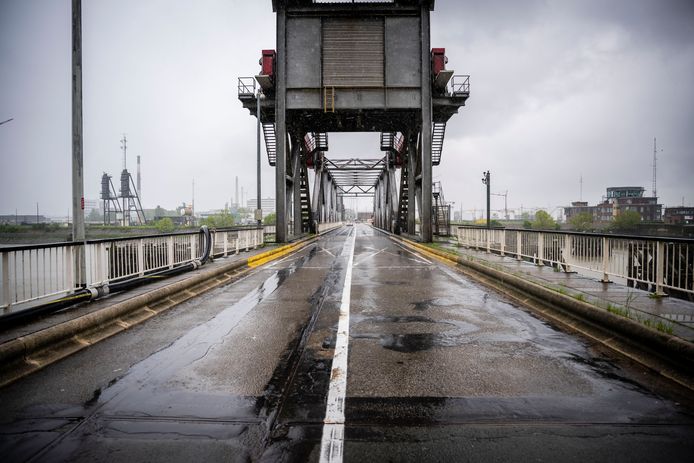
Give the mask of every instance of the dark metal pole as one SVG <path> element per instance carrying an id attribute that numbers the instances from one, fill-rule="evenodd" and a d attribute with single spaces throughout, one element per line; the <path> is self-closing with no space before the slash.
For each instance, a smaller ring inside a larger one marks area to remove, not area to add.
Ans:
<path id="1" fill-rule="evenodd" d="M 83 163 L 83 127 L 82 104 L 82 47 L 81 24 L 81 0 L 72 0 L 72 210 L 73 220 L 72 233 L 74 242 L 85 240 L 84 206 Z M 86 282 L 85 267 L 86 269 L 85 252 L 84 248 L 76 248 L 75 265 L 75 286 L 85 286 Z"/>
<path id="2" fill-rule="evenodd" d="M 261 112 L 260 107 L 261 93 L 259 88 L 257 94 L 257 164 L 257 225 L 262 227 L 262 215 L 261 192 Z"/>
<path id="3" fill-rule="evenodd" d="M 486 226 L 488 229 L 491 228 L 490 223 L 490 177 L 490 173 L 491 172 L 487 171 L 483 173 L 482 183 L 486 185 L 486 191 L 487 211 L 487 219 Z"/>
<path id="4" fill-rule="evenodd" d="M 490 178 L 491 176 L 489 171 L 487 171 L 487 180 L 486 184 L 487 192 L 487 229 L 491 228 L 490 221 L 491 223 L 490 214 L 490 186 L 491 180 Z"/>

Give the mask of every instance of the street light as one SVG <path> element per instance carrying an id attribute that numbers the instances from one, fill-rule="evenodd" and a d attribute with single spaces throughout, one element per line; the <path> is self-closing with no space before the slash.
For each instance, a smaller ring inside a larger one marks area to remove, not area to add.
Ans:
<path id="1" fill-rule="evenodd" d="M 486 189 L 487 211 L 487 221 L 486 225 L 488 229 L 491 228 L 490 221 L 490 185 L 491 183 L 490 178 L 491 176 L 489 170 L 483 173 L 482 183 L 486 185 Z"/>
<path id="2" fill-rule="evenodd" d="M 256 117 L 257 115 L 257 208 L 255 213 L 255 217 L 257 221 L 257 226 L 262 228 L 262 211 L 261 188 L 261 111 L 260 107 L 261 101 L 261 95 L 262 95 L 260 87 L 258 87 L 256 98 L 257 112 Z"/>

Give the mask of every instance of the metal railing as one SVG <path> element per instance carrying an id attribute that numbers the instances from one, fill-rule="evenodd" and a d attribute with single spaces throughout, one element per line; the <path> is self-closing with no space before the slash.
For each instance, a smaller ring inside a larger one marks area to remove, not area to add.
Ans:
<path id="1" fill-rule="evenodd" d="M 248 97 L 255 97 L 256 89 L 256 81 L 254 77 L 238 77 L 238 95 L 239 97 L 243 96 Z"/>
<path id="2" fill-rule="evenodd" d="M 451 93 L 455 96 L 462 95 L 469 95 L 470 91 L 470 81 L 469 83 L 470 75 L 455 75 L 451 77 L 450 85 L 450 89 Z"/>
<path id="3" fill-rule="evenodd" d="M 529 260 L 539 265 L 550 265 L 567 272 L 578 269 L 601 276 L 602 281 L 608 282 L 611 277 L 625 279 L 627 285 L 650 291 L 658 295 L 675 294 L 694 296 L 694 239 L 640 237 L 620 235 L 515 229 L 490 229 L 468 226 L 459 226 L 456 233 L 459 245 L 513 257 L 519 260 Z"/>
<path id="4" fill-rule="evenodd" d="M 84 280 L 88 289 L 177 267 L 200 259 L 204 248 L 203 235 L 196 231 L 191 232 L 133 237 L 117 239 L 90 240 L 83 243 L 62 243 L 4 247 L 0 248 L 0 315 L 25 309 L 53 299 L 68 295 L 82 288 L 79 282 Z M 211 231 L 212 243 L 210 253 L 213 257 L 220 257 L 263 245 L 263 229 L 256 227 L 245 228 L 219 229 Z M 79 272 L 79 254 L 83 251 L 85 255 L 86 265 L 84 279 Z"/>

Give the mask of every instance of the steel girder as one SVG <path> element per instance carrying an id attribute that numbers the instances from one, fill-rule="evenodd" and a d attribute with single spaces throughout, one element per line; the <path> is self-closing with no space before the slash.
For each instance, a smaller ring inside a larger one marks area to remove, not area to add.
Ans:
<path id="1" fill-rule="evenodd" d="M 325 158 L 324 161 L 325 167 L 330 173 L 339 192 L 340 196 L 349 196 L 353 197 L 364 196 L 366 197 L 374 195 L 376 183 L 386 167 L 386 157 L 378 159 L 360 159 L 356 158 L 332 160 Z"/>

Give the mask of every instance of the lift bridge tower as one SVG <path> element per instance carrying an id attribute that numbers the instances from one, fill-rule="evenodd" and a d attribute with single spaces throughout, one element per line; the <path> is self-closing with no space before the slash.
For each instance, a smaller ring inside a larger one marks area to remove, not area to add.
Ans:
<path id="1" fill-rule="evenodd" d="M 351 1 L 273 0 L 272 5 L 276 16 L 276 50 L 262 50 L 261 71 L 254 77 L 239 78 L 239 100 L 261 122 L 269 161 L 276 169 L 276 190 L 277 242 L 285 242 L 293 235 L 314 230 L 317 223 L 339 220 L 344 212 L 342 198 L 353 196 L 372 196 L 374 203 L 374 225 L 389 231 L 414 235 L 417 218 L 421 224 L 420 239 L 426 243 L 432 240 L 433 209 L 432 168 L 440 163 L 446 124 L 469 97 L 469 76 L 453 76 L 454 72 L 446 69 L 445 48 L 430 48 L 430 13 L 434 8 L 434 0 Z M 380 147 L 373 147 L 377 155 L 332 160 L 328 156 L 328 132 L 380 132 Z M 309 169 L 315 170 L 313 194 L 309 194 Z"/>

